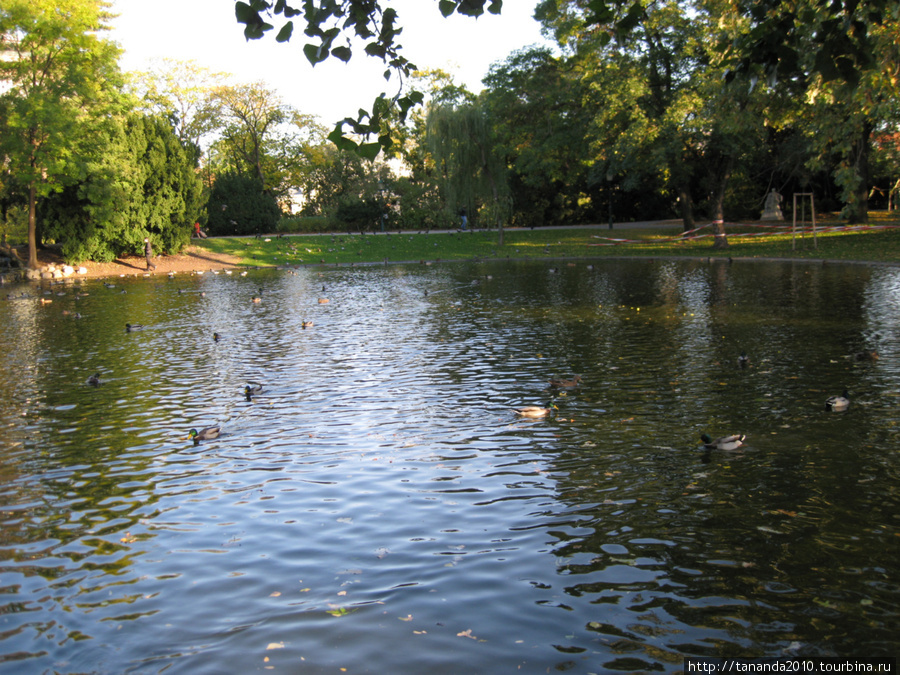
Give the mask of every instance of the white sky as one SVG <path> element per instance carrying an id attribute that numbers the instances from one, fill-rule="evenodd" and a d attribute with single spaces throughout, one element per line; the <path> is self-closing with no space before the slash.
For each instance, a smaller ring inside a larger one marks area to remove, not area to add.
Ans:
<path id="1" fill-rule="evenodd" d="M 383 79 L 384 63 L 363 54 L 361 44 L 354 42 L 354 56 L 347 65 L 332 57 L 313 68 L 302 53 L 304 37 L 295 17 L 295 33 L 290 43 L 278 44 L 274 38 L 281 22 L 261 40 L 247 42 L 243 36 L 243 26 L 235 21 L 233 0 L 112 0 L 112 12 L 120 16 L 112 21 L 110 38 L 125 50 L 120 63 L 124 70 L 146 70 L 153 59 L 168 58 L 195 62 L 215 72 L 231 73 L 239 83 L 264 81 L 300 112 L 317 115 L 327 127 L 348 116 L 355 116 L 359 107 L 369 109 L 374 98 L 382 92 L 396 93 L 396 76 L 389 83 Z M 386 0 L 398 13 L 398 22 L 404 29 L 398 40 L 406 57 L 420 69 L 441 68 L 452 73 L 456 82 L 477 93 L 482 89 L 481 81 L 492 63 L 504 60 L 511 52 L 534 43 L 544 44 L 539 25 L 532 17 L 537 0 L 505 0 L 500 17 L 486 13 L 477 19 L 455 15 L 444 20 L 439 11 L 437 0 Z"/>

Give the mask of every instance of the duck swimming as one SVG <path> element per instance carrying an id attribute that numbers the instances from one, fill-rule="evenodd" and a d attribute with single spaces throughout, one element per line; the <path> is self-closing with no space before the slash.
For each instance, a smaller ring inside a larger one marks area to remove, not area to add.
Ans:
<path id="1" fill-rule="evenodd" d="M 713 439 L 709 435 L 705 433 L 700 437 L 706 449 L 714 449 L 728 451 L 735 450 L 742 446 L 746 437 L 744 434 L 725 436 Z"/>
<path id="2" fill-rule="evenodd" d="M 100 377 L 99 372 L 90 376 L 87 381 L 88 384 L 95 387 L 100 385 Z"/>
<path id="3" fill-rule="evenodd" d="M 738 358 L 738 364 L 740 368 L 747 368 L 750 364 L 750 359 L 746 352 L 742 352 Z"/>
<path id="4" fill-rule="evenodd" d="M 837 412 L 846 410 L 850 405 L 848 389 L 844 389 L 840 396 L 832 396 L 825 400 L 825 408 L 829 410 Z"/>
<path id="5" fill-rule="evenodd" d="M 570 379 L 550 379 L 549 383 L 551 387 L 562 388 L 571 388 L 575 387 L 580 383 L 582 379 L 580 375 L 576 375 Z"/>
<path id="6" fill-rule="evenodd" d="M 202 440 L 209 440 L 217 438 L 220 433 L 220 427 L 210 427 L 202 429 L 199 432 L 195 429 L 191 429 L 189 432 L 188 438 L 193 440 L 194 444 L 198 444 Z"/>
<path id="7" fill-rule="evenodd" d="M 244 393 L 247 401 L 251 401 L 253 396 L 261 393 L 263 389 L 262 384 L 251 382 L 250 385 L 245 386 Z"/>
<path id="8" fill-rule="evenodd" d="M 515 413 L 523 417 L 536 418 L 545 417 L 553 411 L 558 409 L 556 405 L 551 404 L 550 407 L 530 406 L 526 406 L 513 409 Z"/>
<path id="9" fill-rule="evenodd" d="M 139 324 L 135 324 L 133 325 L 129 323 L 125 323 L 125 331 L 128 332 L 132 332 L 138 330 L 140 330 L 144 328 L 144 326 Z"/>

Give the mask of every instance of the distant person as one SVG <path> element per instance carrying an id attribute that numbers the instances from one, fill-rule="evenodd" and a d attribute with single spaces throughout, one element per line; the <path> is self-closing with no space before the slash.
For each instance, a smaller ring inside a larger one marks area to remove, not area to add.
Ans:
<path id="1" fill-rule="evenodd" d="M 465 207 L 461 207 L 459 214 L 461 219 L 461 230 L 467 230 L 467 211 Z"/>
<path id="2" fill-rule="evenodd" d="M 201 235 L 201 231 L 199 222 L 195 222 L 194 229 L 194 237 L 199 239 Z"/>
<path id="3" fill-rule="evenodd" d="M 143 240 L 145 244 L 144 249 L 148 271 L 152 269 L 154 270 L 156 269 L 156 265 L 152 263 L 151 259 L 153 254 L 152 246 L 148 237 Z"/>

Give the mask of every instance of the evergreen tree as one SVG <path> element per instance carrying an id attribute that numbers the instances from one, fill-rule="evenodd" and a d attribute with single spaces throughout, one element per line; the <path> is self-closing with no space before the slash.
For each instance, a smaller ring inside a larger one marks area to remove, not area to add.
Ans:
<path id="1" fill-rule="evenodd" d="M 207 207 L 208 215 L 207 226 L 212 235 L 235 235 L 258 234 L 275 231 L 281 213 L 276 200 L 270 192 L 266 191 L 258 178 L 235 172 L 226 172 L 218 175 L 212 188 Z"/>
<path id="2" fill-rule="evenodd" d="M 41 208 L 47 234 L 61 242 L 65 258 L 73 262 L 89 259 L 107 261 L 121 254 L 140 254 L 145 236 L 150 237 L 156 250 L 167 253 L 179 252 L 188 242 L 193 223 L 200 217 L 202 186 L 196 167 L 199 153 L 195 146 L 182 144 L 166 119 L 133 114 L 107 121 L 105 142 L 97 146 L 86 164 L 83 178 L 46 199 Z"/>

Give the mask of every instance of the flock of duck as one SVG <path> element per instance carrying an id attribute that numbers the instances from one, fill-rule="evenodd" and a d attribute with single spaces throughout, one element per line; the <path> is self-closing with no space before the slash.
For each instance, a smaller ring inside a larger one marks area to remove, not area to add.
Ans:
<path id="1" fill-rule="evenodd" d="M 705 433 L 700 436 L 703 446 L 707 450 L 733 451 L 742 447 L 746 438 L 746 434 L 735 434 L 712 438 L 709 434 Z M 514 413 L 522 417 L 535 419 L 547 417 L 559 408 L 553 403 L 545 407 L 533 405 L 512 408 Z M 841 412 L 847 410 L 850 404 L 849 394 L 846 387 L 841 394 L 828 397 L 825 402 L 825 409 L 835 412 Z M 201 429 L 190 429 L 188 438 L 196 444 L 204 440 L 216 439 L 222 431 L 220 425 Z M 569 389 L 577 387 L 582 381 L 581 375 L 574 375 L 571 379 L 553 378 L 548 381 L 549 389 Z M 252 401 L 252 397 L 263 392 L 263 384 L 252 382 L 244 388 L 244 395 L 247 401 Z M 855 354 L 854 359 L 858 361 L 873 361 L 879 359 L 876 351 L 863 351 Z M 749 367 L 751 358 L 743 351 L 736 360 L 741 369 Z M 100 386 L 100 376 L 97 372 L 88 379 L 88 384 L 92 386 Z M 131 332 L 143 329 L 143 325 L 126 323 L 125 332 Z M 303 329 L 313 326 L 311 321 L 303 321 Z M 214 333 L 213 338 L 217 343 L 221 337 L 219 333 Z M 328 302 L 328 299 L 320 299 L 319 303 Z M 256 302 L 259 296 L 254 296 L 253 301 Z"/>
<path id="2" fill-rule="evenodd" d="M 704 433 L 699 436 L 705 450 L 733 451 L 742 447 L 746 438 L 746 434 L 735 434 L 712 438 L 708 433 Z M 849 391 L 845 388 L 841 394 L 828 397 L 825 401 L 825 409 L 836 413 L 845 411 L 850 407 Z M 526 406 L 513 409 L 515 413 L 521 416 L 531 418 L 541 418 L 549 415 L 559 408 L 552 404 L 548 407 L 532 406 Z M 550 387 L 555 389 L 576 387 L 581 381 L 581 377 L 577 375 L 570 379 L 551 379 L 549 383 Z M 854 355 L 855 361 L 873 361 L 879 358 L 876 351 L 862 351 Z M 750 364 L 750 357 L 743 351 L 738 358 L 738 367 L 747 368 Z"/>

